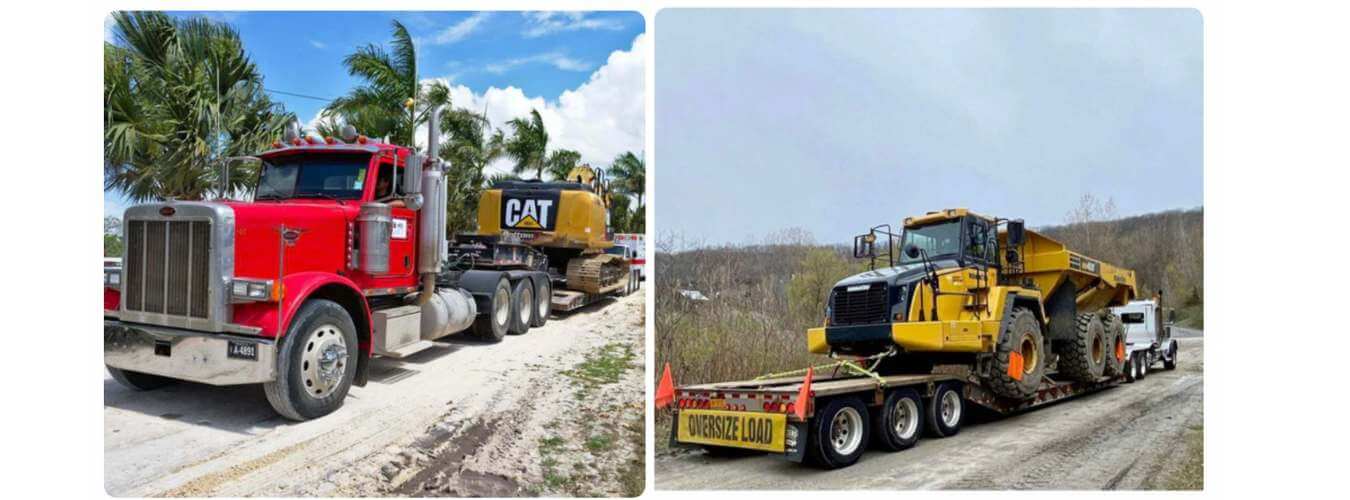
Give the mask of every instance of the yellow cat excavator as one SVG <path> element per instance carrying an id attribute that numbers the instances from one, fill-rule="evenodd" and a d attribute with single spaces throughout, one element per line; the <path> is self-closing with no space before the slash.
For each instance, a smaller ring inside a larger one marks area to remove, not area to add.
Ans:
<path id="1" fill-rule="evenodd" d="M 481 195 L 478 210 L 478 235 L 508 244 L 518 243 L 536 250 L 544 257 L 542 267 L 546 268 L 552 278 L 552 309 L 560 311 L 572 310 L 611 294 L 626 294 L 632 292 L 630 262 L 619 255 L 608 253 L 615 245 L 609 223 L 610 190 L 603 172 L 582 164 L 572 169 L 562 181 L 513 180 L 496 182 Z"/>

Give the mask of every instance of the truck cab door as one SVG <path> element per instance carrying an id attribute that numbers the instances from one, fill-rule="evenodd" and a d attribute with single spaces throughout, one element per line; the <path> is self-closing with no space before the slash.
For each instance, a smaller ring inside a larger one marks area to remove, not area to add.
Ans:
<path id="1" fill-rule="evenodd" d="M 392 220 L 391 225 L 389 276 L 410 277 L 415 274 L 416 258 L 415 254 L 417 227 L 417 212 L 404 207 L 395 205 L 391 209 Z M 377 175 L 381 177 L 389 176 L 393 185 L 393 198 L 383 193 L 376 193 L 376 201 L 390 203 L 403 195 L 401 179 L 393 178 L 396 167 L 400 176 L 402 175 L 401 165 L 396 166 L 388 157 L 380 161 Z"/>

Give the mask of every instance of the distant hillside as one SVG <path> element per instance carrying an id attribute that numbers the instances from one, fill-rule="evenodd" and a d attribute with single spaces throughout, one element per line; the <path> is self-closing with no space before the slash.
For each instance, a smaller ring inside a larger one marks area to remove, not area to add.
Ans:
<path id="1" fill-rule="evenodd" d="M 1186 302 L 1200 300 L 1203 295 L 1203 208 L 1174 210 L 1110 220 L 1044 227 L 1037 230 L 1063 242 L 1074 250 L 1094 258 L 1135 271 L 1142 297 L 1160 289 L 1164 290 L 1170 305 L 1179 306 Z"/>

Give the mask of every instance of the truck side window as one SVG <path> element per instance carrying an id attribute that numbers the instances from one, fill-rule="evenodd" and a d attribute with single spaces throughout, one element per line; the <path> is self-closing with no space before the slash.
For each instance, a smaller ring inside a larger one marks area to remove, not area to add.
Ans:
<path id="1" fill-rule="evenodd" d="M 373 200 L 382 200 L 387 199 L 396 194 L 401 195 L 402 193 L 401 186 L 395 185 L 394 178 L 394 165 L 389 163 L 381 163 L 378 168 L 377 182 Z"/>
<path id="2" fill-rule="evenodd" d="M 970 224 L 969 231 L 969 244 L 966 253 L 967 257 L 985 260 L 988 259 L 987 231 L 986 224 L 981 221 L 975 221 Z"/>

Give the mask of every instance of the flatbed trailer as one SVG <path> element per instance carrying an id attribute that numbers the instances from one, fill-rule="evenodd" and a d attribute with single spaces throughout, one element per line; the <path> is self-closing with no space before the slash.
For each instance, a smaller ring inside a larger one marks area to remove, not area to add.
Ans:
<path id="1" fill-rule="evenodd" d="M 605 293 L 590 293 L 565 289 L 566 277 L 549 269 L 547 256 L 542 252 L 520 241 L 509 238 L 471 234 L 460 234 L 450 246 L 451 260 L 459 266 L 475 269 L 497 270 L 515 274 L 530 273 L 547 277 L 548 288 L 541 287 L 537 293 L 549 295 L 547 303 L 551 312 L 570 312 L 615 295 L 625 295 L 634 289 L 630 279 L 626 289 L 623 283 L 602 291 Z"/>
<path id="2" fill-rule="evenodd" d="M 1121 384 L 1122 377 L 1104 377 L 1093 383 L 1054 380 L 1054 375 L 1046 376 L 1034 396 L 1020 401 L 997 396 L 982 385 L 978 377 L 953 373 L 879 375 L 856 366 L 813 377 L 805 395 L 801 393 L 805 376 L 764 377 L 750 380 L 684 386 L 675 388 L 670 443 L 674 446 L 702 446 L 711 454 L 726 455 L 755 451 L 779 454 L 791 462 L 809 462 L 829 469 L 852 465 L 870 444 L 891 452 L 909 448 L 924 434 L 944 438 L 959 433 L 969 403 L 1003 415 L 1030 409 Z M 884 438 L 874 437 L 884 426 L 895 430 Z M 805 403 L 807 409 L 799 413 L 797 406 Z"/>

